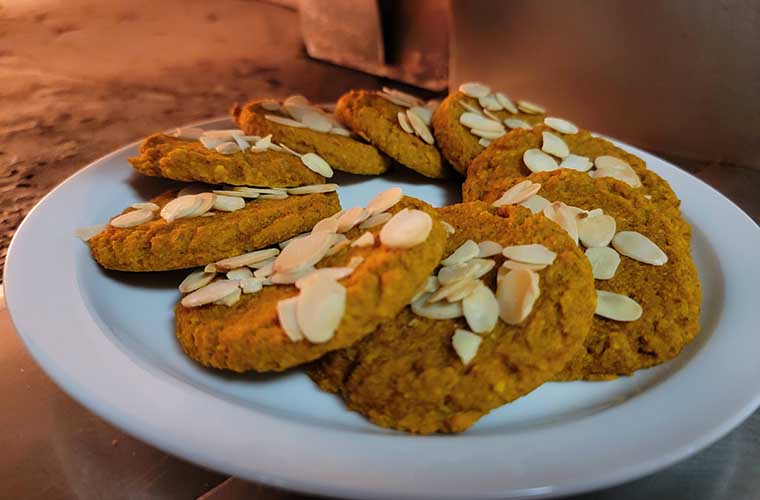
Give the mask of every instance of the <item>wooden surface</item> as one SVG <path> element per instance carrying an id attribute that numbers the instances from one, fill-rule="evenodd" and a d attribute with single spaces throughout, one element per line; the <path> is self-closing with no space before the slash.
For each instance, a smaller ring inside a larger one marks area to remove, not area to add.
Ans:
<path id="1" fill-rule="evenodd" d="M 38 5 L 18 0 L 6 2 L 0 10 L 0 251 L 4 252 L 12 232 L 33 204 L 61 180 L 101 155 L 156 130 L 223 114 L 233 102 L 260 95 L 281 96 L 298 91 L 316 100 L 331 100 L 350 87 L 378 87 L 382 82 L 367 75 L 306 59 L 301 46 L 296 12 L 279 6 L 260 2 L 225 0 L 210 2 L 170 0 L 165 2 L 72 0 L 58 4 L 40 1 Z M 89 413 L 57 388 L 28 356 L 0 305 L 0 431 L 0 496 L 4 498 L 47 499 L 176 499 L 236 500 L 246 498 L 288 500 L 305 497 L 234 479 L 188 464 L 134 439 Z M 712 498 L 757 498 L 760 490 L 760 416 L 758 412 L 729 436 L 692 458 L 653 476 L 606 491 L 583 496 L 587 499 Z M 760 171 L 668 157 L 722 191 L 758 221 L 760 217 Z"/>

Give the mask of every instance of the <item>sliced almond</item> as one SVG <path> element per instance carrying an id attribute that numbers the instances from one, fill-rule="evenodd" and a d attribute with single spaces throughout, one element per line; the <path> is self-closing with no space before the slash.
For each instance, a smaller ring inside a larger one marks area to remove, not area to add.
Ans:
<path id="1" fill-rule="evenodd" d="M 343 136 L 346 137 L 351 137 L 352 134 L 351 134 L 350 130 L 346 129 L 342 127 L 335 127 L 335 126 L 331 128 L 330 133 Z"/>
<path id="2" fill-rule="evenodd" d="M 353 207 L 340 216 L 337 221 L 338 223 L 337 232 L 344 233 L 349 231 L 357 225 L 367 219 L 369 215 L 368 211 L 362 207 Z"/>
<path id="3" fill-rule="evenodd" d="M 410 134 L 414 134 L 414 130 L 411 124 L 407 115 L 404 111 L 399 111 L 397 114 L 397 119 L 400 126 L 404 131 Z"/>
<path id="4" fill-rule="evenodd" d="M 240 300 L 242 292 L 238 286 L 234 291 L 215 301 L 213 303 L 217 305 L 232 306 Z"/>
<path id="5" fill-rule="evenodd" d="M 366 232 L 363 234 L 353 242 L 351 243 L 351 247 L 355 247 L 362 248 L 364 247 L 373 246 L 375 242 L 374 234 L 370 232 Z"/>
<path id="6" fill-rule="evenodd" d="M 529 130 L 532 129 L 532 125 L 526 121 L 520 119 L 512 118 L 507 118 L 502 122 L 510 129 L 525 129 Z"/>
<path id="7" fill-rule="evenodd" d="M 597 290 L 597 302 L 595 314 L 612 320 L 625 322 L 638 320 L 641 316 L 643 312 L 641 305 L 629 297 L 624 295 L 601 290 Z"/>
<path id="8" fill-rule="evenodd" d="M 367 205 L 367 210 L 371 216 L 387 211 L 403 199 L 403 192 L 401 188 L 397 187 L 394 187 L 377 194 Z"/>
<path id="9" fill-rule="evenodd" d="M 278 245 L 279 248 L 282 249 L 284 248 L 293 241 L 300 238 L 307 236 L 309 233 L 302 233 L 281 242 Z"/>
<path id="10" fill-rule="evenodd" d="M 282 200 L 287 198 L 290 196 L 286 193 L 282 193 L 278 194 L 261 194 L 258 199 L 261 200 Z"/>
<path id="11" fill-rule="evenodd" d="M 541 183 L 534 183 L 529 180 L 525 180 L 516 184 L 504 192 L 500 198 L 492 203 L 492 206 L 498 207 L 506 205 L 514 205 L 522 203 L 537 193 L 541 187 Z"/>
<path id="12" fill-rule="evenodd" d="M 591 169 L 592 165 L 590 159 L 584 156 L 570 154 L 563 158 L 563 159 L 559 166 L 560 168 L 564 168 L 585 172 Z"/>
<path id="13" fill-rule="evenodd" d="M 337 236 L 342 236 L 344 239 L 334 242 L 331 247 L 326 254 L 326 256 L 330 256 L 334 255 L 338 253 L 344 249 L 350 246 L 351 241 L 347 239 L 343 234 L 336 235 Z"/>
<path id="14" fill-rule="evenodd" d="M 196 271 L 187 276 L 179 285 L 179 291 L 183 293 L 189 293 L 205 286 L 211 282 L 216 277 L 216 273 L 214 272 Z"/>
<path id="15" fill-rule="evenodd" d="M 432 145 L 435 141 L 432 133 L 421 117 L 410 109 L 406 113 L 410 124 L 414 130 L 415 133 L 425 142 Z"/>
<path id="16" fill-rule="evenodd" d="M 238 186 L 232 187 L 232 191 L 255 195 L 270 194 L 272 195 L 287 194 L 287 190 L 284 188 L 264 188 L 258 187 Z"/>
<path id="17" fill-rule="evenodd" d="M 587 212 L 587 217 L 592 218 L 590 217 L 595 217 L 603 215 L 603 211 L 601 208 L 597 208 Z"/>
<path id="18" fill-rule="evenodd" d="M 266 260 L 278 255 L 281 252 L 277 249 L 264 249 L 246 253 L 233 257 L 221 260 L 215 263 L 216 269 L 222 271 L 226 271 L 245 266 L 251 266 L 255 264 Z"/>
<path id="19" fill-rule="evenodd" d="M 202 215 L 211 210 L 214 204 L 216 198 L 215 194 L 208 192 L 196 194 L 196 198 L 201 202 L 195 204 L 194 210 L 185 216 L 189 218 L 194 217 L 198 217 Z"/>
<path id="20" fill-rule="evenodd" d="M 407 104 L 400 104 L 407 107 L 420 106 L 424 105 L 423 101 L 417 97 L 399 90 L 387 87 L 383 87 L 382 92 L 398 101 L 406 103 Z"/>
<path id="21" fill-rule="evenodd" d="M 477 257 L 481 258 L 490 257 L 496 255 L 501 255 L 504 248 L 502 245 L 497 242 L 489 240 L 485 240 L 478 243 L 479 252 Z"/>
<path id="22" fill-rule="evenodd" d="M 632 187 L 636 188 L 641 187 L 642 184 L 638 175 L 628 163 L 618 158 L 606 155 L 595 158 L 594 163 L 597 169 L 588 173 L 595 178 L 611 177 L 626 183 Z"/>
<path id="23" fill-rule="evenodd" d="M 527 168 L 532 172 L 552 171 L 560 168 L 557 162 L 553 157 L 538 149 L 533 148 L 525 151 L 523 155 L 523 160 Z"/>
<path id="24" fill-rule="evenodd" d="M 451 224 L 445 221 L 441 221 L 441 223 L 448 234 L 455 234 L 456 230 Z"/>
<path id="25" fill-rule="evenodd" d="M 501 137 L 507 133 L 503 130 L 499 131 L 494 131 L 475 129 L 471 129 L 470 132 L 475 136 L 490 140 L 497 139 Z"/>
<path id="26" fill-rule="evenodd" d="M 107 228 L 107 224 L 99 224 L 97 225 L 89 226 L 77 229 L 76 232 L 76 236 L 85 242 L 100 233 Z"/>
<path id="27" fill-rule="evenodd" d="M 463 311 L 461 302 L 456 302 L 450 303 L 445 301 L 429 303 L 428 298 L 432 295 L 429 293 L 424 293 L 411 303 L 411 309 L 416 315 L 427 318 L 436 320 L 453 319 L 463 316 Z"/>
<path id="28" fill-rule="evenodd" d="M 382 228 L 380 232 L 380 240 L 383 245 L 392 248 L 410 248 L 419 244 L 426 240 L 432 229 L 432 219 L 430 215 L 420 210 L 404 208 L 393 216 Z"/>
<path id="29" fill-rule="evenodd" d="M 265 119 L 281 125 L 298 128 L 305 128 L 305 125 L 295 120 L 281 116 L 275 115 L 266 114 Z"/>
<path id="30" fill-rule="evenodd" d="M 150 210 L 154 212 L 159 210 L 160 208 L 157 204 L 150 202 L 141 202 L 139 203 L 135 203 L 131 205 L 130 204 L 130 208 L 139 209 L 145 209 Z"/>
<path id="31" fill-rule="evenodd" d="M 613 249 L 609 247 L 594 247 L 586 249 L 585 254 L 591 265 L 594 279 L 603 280 L 608 280 L 613 278 L 619 265 L 621 260 L 619 254 Z"/>
<path id="32" fill-rule="evenodd" d="M 323 159 L 315 153 L 307 153 L 301 156 L 301 162 L 308 168 L 314 172 L 327 178 L 331 178 L 334 173 L 329 164 Z"/>
<path id="33" fill-rule="evenodd" d="M 323 258 L 334 242 L 332 233 L 319 231 L 312 233 L 305 237 L 296 240 L 287 245 L 277 257 L 274 263 L 274 271 L 279 272 L 292 273 L 313 266 Z"/>
<path id="34" fill-rule="evenodd" d="M 473 332 L 480 333 L 490 332 L 495 327 L 499 317 L 499 304 L 494 294 L 491 289 L 481 283 L 467 296 L 463 298 L 462 303 L 463 313 L 468 325 Z"/>
<path id="35" fill-rule="evenodd" d="M 553 129 L 561 133 L 566 134 L 576 134 L 579 130 L 577 126 L 570 122 L 566 120 L 560 118 L 552 117 L 545 117 L 544 120 L 544 124 Z"/>
<path id="36" fill-rule="evenodd" d="M 491 93 L 491 89 L 488 86 L 478 82 L 468 82 L 460 84 L 459 88 L 460 91 L 469 97 L 476 98 L 484 97 Z"/>
<path id="37" fill-rule="evenodd" d="M 212 193 L 218 196 L 222 196 L 242 198 L 255 199 L 259 197 L 260 193 L 247 192 L 243 192 L 231 190 L 213 190 Z"/>
<path id="38" fill-rule="evenodd" d="M 261 269 L 273 265 L 274 260 L 276 260 L 276 256 L 267 259 L 249 264 L 248 267 L 252 268 L 253 269 Z"/>
<path id="39" fill-rule="evenodd" d="M 293 105 L 306 106 L 310 106 L 310 101 L 304 96 L 300 94 L 294 94 L 289 96 L 283 100 L 283 106 Z"/>
<path id="40" fill-rule="evenodd" d="M 416 106 L 409 109 L 406 113 L 410 113 L 414 114 L 422 120 L 427 127 L 431 126 L 432 122 L 432 117 L 433 111 L 426 107 Z"/>
<path id="41" fill-rule="evenodd" d="M 182 306 L 190 308 L 213 303 L 226 297 L 236 291 L 240 291 L 238 282 L 230 280 L 218 280 L 194 291 L 183 298 L 181 302 Z"/>
<path id="42" fill-rule="evenodd" d="M 606 247 L 612 240 L 615 235 L 616 229 L 616 222 L 614 218 L 608 215 L 602 214 L 603 215 L 591 216 L 577 220 L 578 235 L 581 243 L 588 248 L 595 247 Z"/>
<path id="43" fill-rule="evenodd" d="M 338 190 L 338 184 L 310 184 L 307 186 L 300 186 L 292 188 L 288 188 L 288 194 L 304 194 L 327 193 L 331 193 Z"/>
<path id="44" fill-rule="evenodd" d="M 219 146 L 224 143 L 229 142 L 228 139 L 232 136 L 220 137 L 215 137 L 203 135 L 199 140 L 203 145 L 207 149 L 215 150 Z"/>
<path id="45" fill-rule="evenodd" d="M 279 102 L 275 100 L 271 99 L 269 99 L 260 103 L 260 106 L 264 109 L 270 111 L 277 111 L 279 110 L 281 106 Z"/>
<path id="46" fill-rule="evenodd" d="M 429 276 L 423 284 L 419 287 L 417 292 L 412 299 L 411 303 L 412 302 L 416 301 L 422 294 L 427 293 L 433 293 L 438 289 L 440 285 L 436 276 Z"/>
<path id="47" fill-rule="evenodd" d="M 507 272 L 498 283 L 496 296 L 499 304 L 499 316 L 506 323 L 512 325 L 519 324 L 527 318 L 540 294 L 539 277 L 534 271 L 517 269 Z"/>
<path id="48" fill-rule="evenodd" d="M 374 227 L 381 225 L 385 223 L 392 218 L 392 214 L 386 212 L 373 215 L 363 222 L 357 226 L 361 229 L 366 229 Z"/>
<path id="49" fill-rule="evenodd" d="M 138 209 L 120 215 L 112 219 L 109 224 L 114 227 L 121 228 L 130 228 L 149 221 L 154 218 L 154 213 L 152 210 L 144 209 Z"/>
<path id="50" fill-rule="evenodd" d="M 231 270 L 226 273 L 226 278 L 232 280 L 241 280 L 247 278 L 253 277 L 251 270 L 247 267 L 240 267 Z"/>
<path id="51" fill-rule="evenodd" d="M 527 114 L 541 114 L 545 113 L 545 109 L 541 106 L 532 102 L 525 100 L 517 100 L 517 106 L 519 110 Z"/>
<path id="52" fill-rule="evenodd" d="M 491 94 L 478 98 L 479 105 L 486 111 L 498 111 L 503 109 L 503 107 L 493 94 Z"/>
<path id="53" fill-rule="evenodd" d="M 273 146 L 272 141 L 272 135 L 270 134 L 266 136 L 257 140 L 251 148 L 252 151 L 257 152 L 261 152 L 265 151 L 269 149 Z"/>
<path id="54" fill-rule="evenodd" d="M 317 270 L 314 267 L 310 266 L 291 272 L 275 272 L 269 277 L 272 283 L 277 285 L 294 284 L 300 280 L 307 278 Z"/>
<path id="55" fill-rule="evenodd" d="M 264 281 L 264 278 L 248 277 L 240 280 L 240 288 L 244 294 L 249 294 L 256 293 L 262 290 Z"/>
<path id="56" fill-rule="evenodd" d="M 212 208 L 219 211 L 232 212 L 241 209 L 245 207 L 245 202 L 243 198 L 234 196 L 220 195 L 216 195 Z"/>
<path id="57" fill-rule="evenodd" d="M 505 260 L 502 264 L 501 268 L 508 270 L 522 269 L 523 270 L 539 271 L 544 269 L 548 266 L 545 264 L 531 264 L 514 260 Z"/>
<path id="58" fill-rule="evenodd" d="M 242 136 L 235 135 L 233 138 L 235 142 L 240 149 L 241 151 L 245 151 L 249 149 L 250 145 Z"/>
<path id="59" fill-rule="evenodd" d="M 303 111 L 300 122 L 308 128 L 320 132 L 329 132 L 333 126 L 333 123 L 321 112 L 313 108 L 308 108 Z"/>
<path id="60" fill-rule="evenodd" d="M 541 244 L 528 244 L 526 245 L 518 245 L 505 247 L 503 251 L 503 255 L 510 259 L 530 264 L 551 265 L 556 258 L 557 254 Z"/>
<path id="61" fill-rule="evenodd" d="M 227 141 L 229 142 L 224 142 L 218 145 L 214 148 L 218 153 L 226 155 L 233 154 L 241 151 L 241 149 L 236 142 L 232 141 Z"/>
<path id="62" fill-rule="evenodd" d="M 456 302 L 461 300 L 473 292 L 475 288 L 483 285 L 479 280 L 471 279 L 463 279 L 442 286 L 435 291 L 428 300 L 431 304 L 432 303 L 445 299 L 451 302 Z"/>
<path id="63" fill-rule="evenodd" d="M 552 203 L 545 198 L 539 195 L 534 195 L 519 204 L 529 209 L 530 209 L 532 213 L 539 213 Z"/>
<path id="64" fill-rule="evenodd" d="M 216 267 L 216 264 L 212 263 L 209 264 L 208 264 L 204 267 L 203 271 L 207 273 L 215 273 L 218 271 Z"/>
<path id="65" fill-rule="evenodd" d="M 275 260 L 270 260 L 264 265 L 263 265 L 254 272 L 254 277 L 259 278 L 268 278 L 274 274 L 274 264 Z"/>
<path id="66" fill-rule="evenodd" d="M 471 105 L 467 102 L 461 99 L 456 102 L 467 111 L 471 112 L 471 113 L 483 115 L 482 110 L 475 106 Z"/>
<path id="67" fill-rule="evenodd" d="M 508 96 L 500 92 L 495 92 L 495 98 L 504 109 L 513 114 L 518 113 L 518 110 L 514 103 L 510 100 Z"/>
<path id="68" fill-rule="evenodd" d="M 296 288 L 301 289 L 306 280 L 314 279 L 312 275 L 315 274 L 320 274 L 320 278 L 327 278 L 336 281 L 343 279 L 351 275 L 355 269 L 349 266 L 343 267 L 327 267 L 314 270 L 310 273 L 294 282 Z"/>
<path id="69" fill-rule="evenodd" d="M 495 261 L 490 259 L 474 258 L 464 263 L 451 266 L 442 266 L 437 275 L 438 280 L 441 285 L 447 285 L 461 280 L 472 279 L 477 279 L 488 273 L 495 265 Z"/>
<path id="70" fill-rule="evenodd" d="M 466 112 L 460 115 L 459 122 L 470 129 L 488 130 L 498 132 L 503 131 L 504 127 L 500 122 L 492 120 L 481 115 L 470 112 Z"/>
<path id="71" fill-rule="evenodd" d="M 560 158 L 565 158 L 570 154 L 568 146 L 562 138 L 550 132 L 544 131 L 542 133 L 542 150 L 545 152 Z"/>
<path id="72" fill-rule="evenodd" d="M 297 315 L 297 306 L 299 298 L 300 297 L 296 296 L 287 299 L 283 299 L 277 302 L 277 310 L 278 318 L 281 328 L 292 342 L 297 342 L 303 340 L 304 336 L 298 324 Z"/>
<path id="73" fill-rule="evenodd" d="M 316 273 L 302 283 L 301 290 L 297 304 L 297 322 L 305 338 L 313 343 L 324 343 L 332 339 L 340 323 L 345 312 L 346 302 L 346 290 L 341 284 L 327 277 Z"/>
<path id="74" fill-rule="evenodd" d="M 566 231 L 576 244 L 578 244 L 579 237 L 578 228 L 577 209 L 574 207 L 570 207 L 562 202 L 555 201 L 543 209 L 544 216 L 556 223 Z"/>
<path id="75" fill-rule="evenodd" d="M 205 130 L 201 128 L 193 127 L 185 127 L 181 128 L 177 128 L 172 135 L 177 138 L 189 140 L 198 140 L 205 134 Z"/>
<path id="76" fill-rule="evenodd" d="M 174 199 L 168 202 L 160 211 L 160 216 L 169 223 L 170 223 L 177 219 L 185 217 L 189 214 L 194 212 L 202 203 L 200 199 L 195 195 L 186 195 Z"/>
<path id="77" fill-rule="evenodd" d="M 478 144 L 484 148 L 488 148 L 490 145 L 492 141 L 488 139 L 482 138 L 480 138 L 478 142 Z"/>
<path id="78" fill-rule="evenodd" d="M 481 337 L 469 331 L 462 329 L 457 329 L 452 337 L 452 346 L 460 359 L 464 365 L 468 365 L 476 355 L 482 341 Z"/>
<path id="79" fill-rule="evenodd" d="M 667 255 L 651 240 L 642 234 L 634 231 L 622 231 L 615 234 L 612 240 L 613 247 L 621 254 L 638 261 L 648 264 L 659 266 L 664 265 L 668 260 Z"/>
<path id="80" fill-rule="evenodd" d="M 449 266 L 463 263 L 471 259 L 478 257 L 480 249 L 477 243 L 472 240 L 467 240 L 461 245 L 450 255 L 440 262 L 444 266 Z"/>
<path id="81" fill-rule="evenodd" d="M 332 216 L 321 220 L 312 228 L 312 233 L 321 231 L 324 232 L 335 233 L 338 231 L 339 223 L 338 218 Z M 344 211 L 341 216 L 346 212 Z"/>

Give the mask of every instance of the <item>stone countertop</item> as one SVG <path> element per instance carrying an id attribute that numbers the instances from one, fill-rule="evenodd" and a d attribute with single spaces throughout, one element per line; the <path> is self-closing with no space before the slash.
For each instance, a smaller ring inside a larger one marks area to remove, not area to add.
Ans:
<path id="1" fill-rule="evenodd" d="M 73 0 L 62 5 L 11 1 L 0 10 L 0 264 L 13 232 L 30 208 L 49 190 L 77 170 L 106 153 L 157 130 L 225 114 L 231 104 L 256 95 L 284 96 L 298 91 L 317 101 L 330 101 L 351 87 L 375 88 L 383 83 L 377 78 L 307 59 L 301 47 L 296 12 L 277 5 L 241 0 L 225 0 L 214 3 L 171 1 L 121 0 L 103 3 L 92 0 Z M 33 362 L 14 333 L 6 312 L 0 309 L 0 389 L 6 396 L 0 408 L 0 443 L 6 451 L 0 458 L 0 481 L 5 492 L 16 498 L 167 498 L 237 499 L 242 498 L 292 499 L 304 497 L 237 480 L 183 462 L 125 435 L 78 405 L 55 386 Z M 760 498 L 760 412 L 726 437 L 690 459 L 644 479 L 579 498 L 593 499 L 696 498 Z M 684 160 L 660 154 L 723 192 L 756 220 L 760 222 L 760 171 L 739 166 Z"/>

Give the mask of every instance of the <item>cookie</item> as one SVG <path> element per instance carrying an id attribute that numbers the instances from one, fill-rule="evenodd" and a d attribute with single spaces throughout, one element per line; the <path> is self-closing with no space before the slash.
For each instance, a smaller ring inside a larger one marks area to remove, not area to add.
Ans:
<path id="1" fill-rule="evenodd" d="M 359 140 L 340 125 L 331 115 L 301 99 L 290 98 L 283 103 L 271 100 L 253 100 L 242 106 L 235 106 L 232 111 L 232 115 L 239 127 L 247 133 L 263 136 L 272 134 L 272 140 L 302 154 L 313 152 L 323 158 L 333 169 L 350 173 L 366 175 L 380 175 L 390 167 L 390 159 L 371 145 Z M 306 121 L 312 128 L 295 119 L 296 117 Z"/>
<path id="2" fill-rule="evenodd" d="M 449 169 L 435 145 L 433 135 L 429 128 L 430 120 L 430 112 L 419 100 L 418 106 L 408 107 L 392 102 L 377 92 L 361 90 L 353 90 L 340 97 L 336 106 L 336 116 L 352 130 L 402 165 L 430 178 L 444 178 L 448 176 Z"/>
<path id="3" fill-rule="evenodd" d="M 249 149 L 242 151 L 238 147 L 236 152 L 225 154 L 206 147 L 197 139 L 173 137 L 165 134 L 154 134 L 146 139 L 141 146 L 139 156 L 128 159 L 134 169 L 145 175 L 183 181 L 194 181 L 212 184 L 225 184 L 247 186 L 276 187 L 284 187 L 317 184 L 325 181 L 324 177 L 308 168 L 297 156 L 282 151 L 268 150 L 254 152 Z"/>
<path id="4" fill-rule="evenodd" d="M 606 236 L 586 242 L 599 247 L 588 255 L 598 259 L 596 277 L 596 289 L 632 298 L 640 307 L 640 318 L 619 321 L 596 315 L 585 346 L 557 378 L 563 380 L 596 379 L 619 375 L 628 375 L 639 369 L 657 365 L 675 357 L 699 332 L 701 293 L 697 272 L 690 256 L 689 243 L 681 229 L 680 223 L 672 219 L 659 204 L 645 198 L 642 192 L 612 178 L 592 178 L 584 173 L 566 169 L 533 174 L 524 179 L 541 185 L 537 195 L 551 202 L 561 201 L 567 205 L 589 211 L 599 209 L 614 220 L 614 225 L 605 230 Z M 657 262 L 646 257 L 642 262 L 640 254 L 630 253 L 631 239 L 642 240 L 630 232 L 642 234 L 664 253 L 667 261 L 662 263 L 662 255 L 649 246 L 649 256 L 660 256 Z M 490 203 L 502 197 L 504 191 L 525 180 L 499 180 L 483 198 Z M 535 199 L 524 202 L 537 208 Z M 648 259 L 662 265 L 646 264 Z M 585 249 L 583 233 L 579 241 Z M 613 295 L 614 300 L 625 300 Z M 612 242 L 606 241 L 614 234 Z"/>
<path id="5" fill-rule="evenodd" d="M 519 108 L 506 95 L 499 93 L 491 93 L 490 89 L 481 99 L 489 108 L 482 107 L 478 98 L 469 96 L 460 90 L 452 93 L 444 99 L 433 115 L 432 122 L 436 142 L 442 154 L 455 170 L 462 174 L 466 174 L 468 166 L 493 140 L 512 128 L 530 126 L 542 123 L 545 117 L 543 109 L 534 105 L 527 108 L 523 105 Z M 481 121 L 490 126 L 489 130 L 481 130 L 470 126 L 475 125 Z M 461 117 L 466 113 L 479 115 L 480 119 L 469 116 Z M 470 119 L 477 120 L 472 123 Z M 524 111 L 529 109 L 530 113 Z"/>
<path id="6" fill-rule="evenodd" d="M 417 289 L 439 262 L 445 245 L 446 231 L 432 208 L 419 200 L 405 197 L 386 212 L 392 216 L 387 222 L 369 227 L 361 221 L 360 210 L 349 210 L 340 215 L 338 230 L 347 229 L 345 235 L 352 244 L 336 243 L 328 253 L 338 252 L 321 259 L 316 266 L 318 271 L 306 269 L 304 276 L 292 276 L 277 266 L 295 257 L 312 256 L 313 244 L 325 235 L 333 238 L 336 225 L 330 228 L 330 221 L 321 223 L 311 235 L 288 245 L 274 260 L 268 277 L 259 270 L 255 274 L 275 283 L 291 283 L 296 280 L 300 290 L 292 284 L 265 285 L 259 292 L 241 295 L 238 301 L 228 306 L 211 304 L 192 307 L 194 298 L 189 294 L 175 307 L 176 337 L 186 354 L 205 366 L 241 372 L 253 370 L 258 372 L 279 371 L 314 360 L 328 352 L 350 346 L 374 330 L 378 324 L 395 316 L 409 301 Z M 412 232 L 416 239 L 404 247 L 399 247 Z M 305 247 L 287 255 L 289 246 L 297 244 Z M 421 222 L 425 225 L 423 233 L 412 231 Z M 330 329 L 323 331 L 323 325 L 332 321 Z M 288 306 L 295 308 L 297 313 L 286 311 Z M 352 223 L 359 223 L 359 227 L 349 228 Z"/>
<path id="7" fill-rule="evenodd" d="M 339 211 L 340 206 L 337 194 L 333 192 L 289 196 L 283 199 L 245 199 L 222 195 L 217 197 L 216 208 L 212 206 L 202 215 L 178 218 L 169 222 L 161 216 L 161 211 L 181 193 L 173 189 L 158 196 L 145 206 L 155 205 L 151 208 L 127 208 L 122 215 L 137 211 L 131 217 L 145 213 L 143 220 L 126 221 L 125 227 L 115 227 L 118 217 L 113 219 L 105 229 L 87 240 L 93 258 L 102 266 L 108 269 L 137 272 L 148 271 L 160 271 L 190 268 L 275 244 L 308 230 L 318 221 Z M 220 201 L 228 202 L 233 198 L 233 206 L 221 206 Z"/>
<path id="8" fill-rule="evenodd" d="M 419 315 L 418 299 L 360 343 L 348 349 L 330 354 L 309 368 L 310 377 L 323 389 L 340 393 L 349 408 L 362 414 L 379 426 L 416 433 L 462 432 L 491 410 L 525 395 L 556 375 L 583 344 L 591 325 L 596 299 L 590 265 L 579 249 L 561 228 L 539 215 L 534 215 L 521 207 L 511 207 L 505 218 L 492 214 L 484 203 L 474 202 L 439 208 L 440 216 L 456 229 L 449 238 L 444 255 L 449 256 L 469 240 L 480 243 L 488 241 L 499 243 L 484 257 L 494 261 L 494 268 L 482 277 L 483 284 L 492 290 L 496 289 L 497 271 L 504 260 L 499 247 L 540 244 L 557 254 L 551 265 L 535 272 L 540 293 L 527 317 L 517 324 L 508 324 L 500 318 L 491 329 L 480 334 L 480 343 L 474 356 L 466 363 L 457 352 L 455 336 L 473 336 L 457 332 L 474 328 L 469 317 L 450 317 L 463 312 L 454 310 L 447 319 L 433 319 Z M 438 277 L 445 282 L 444 271 L 438 271 Z"/>

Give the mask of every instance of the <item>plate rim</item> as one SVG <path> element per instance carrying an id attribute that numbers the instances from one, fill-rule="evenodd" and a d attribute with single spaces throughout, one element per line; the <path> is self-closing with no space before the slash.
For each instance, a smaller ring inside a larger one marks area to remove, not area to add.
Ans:
<path id="1" fill-rule="evenodd" d="M 33 332 L 25 331 L 26 320 L 23 316 L 23 297 L 18 297 L 22 287 L 7 286 L 15 281 L 15 261 L 23 262 L 19 242 L 40 211 L 62 190 L 76 182 L 77 177 L 86 175 L 94 169 L 140 144 L 138 140 L 104 155 L 65 179 L 42 198 L 29 212 L 15 233 L 9 246 L 4 273 L 6 303 L 11 320 L 17 333 L 36 362 L 59 387 L 94 413 L 115 425 L 151 444 L 199 465 L 231 473 L 246 478 L 290 490 L 347 497 L 360 496 L 370 498 L 379 498 L 391 495 L 401 498 L 417 498 L 421 495 L 438 498 L 447 498 L 447 492 L 435 491 L 410 493 L 401 491 L 377 489 L 370 491 L 350 486 L 300 479 L 289 474 L 273 474 L 271 470 L 259 473 L 239 466 L 179 444 L 170 437 L 170 433 L 162 434 L 155 429 L 139 428 L 138 423 L 151 424 L 144 419 L 131 420 L 135 415 L 122 411 L 89 384 L 69 378 L 69 374 L 57 360 L 49 358 L 40 345 L 36 343 Z M 721 424 L 684 445 L 645 463 L 634 464 L 593 480 L 568 480 L 564 486 L 535 488 L 528 490 L 492 491 L 474 495 L 480 498 L 503 496 L 521 496 L 542 497 L 559 494 L 564 495 L 594 490 L 638 478 L 672 464 L 693 454 L 716 441 L 738 425 L 760 405 L 760 388 L 747 400 L 744 405 L 724 417 Z M 658 157 L 616 140 L 620 144 L 635 154 L 654 158 L 718 196 L 721 204 L 727 204 L 735 216 L 741 214 L 744 223 L 748 222 L 754 226 L 754 236 L 760 234 L 757 224 L 731 200 L 708 184 L 693 175 Z M 181 385 L 180 392 L 190 391 L 195 398 L 212 400 L 226 411 L 234 412 L 229 403 L 198 393 L 197 389 L 175 381 L 167 385 Z M 457 438 L 448 435 L 422 438 L 410 437 L 410 441 L 429 440 L 433 443 Z M 151 373 L 124 354 L 125 359 L 150 379 Z M 287 422 L 285 427 L 301 427 L 298 432 L 308 431 L 309 425 L 298 422 Z M 219 117 L 182 126 L 205 125 L 220 121 Z M 257 418 L 275 420 L 258 414 Z M 387 439 L 386 434 L 377 439 Z M 244 413 L 253 411 L 238 409 Z M 276 427 L 277 422 L 268 422 Z M 181 434 L 185 431 L 174 431 Z"/>

